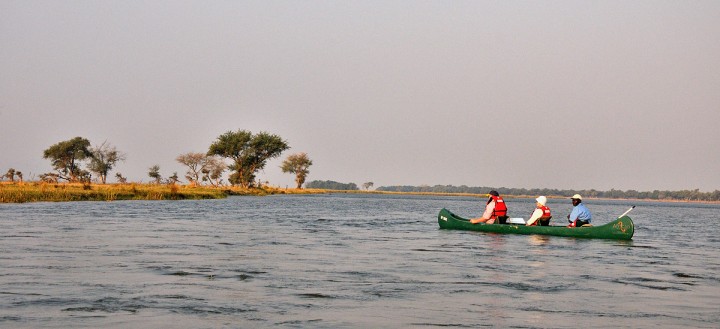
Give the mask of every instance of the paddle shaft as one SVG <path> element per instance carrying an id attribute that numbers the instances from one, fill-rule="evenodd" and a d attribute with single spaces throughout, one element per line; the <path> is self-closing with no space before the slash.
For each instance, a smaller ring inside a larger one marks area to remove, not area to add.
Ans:
<path id="1" fill-rule="evenodd" d="M 621 218 L 626 215 L 632 210 L 635 208 L 635 205 L 634 205 L 624 213 L 621 215 L 617 217 L 620 218 Z"/>

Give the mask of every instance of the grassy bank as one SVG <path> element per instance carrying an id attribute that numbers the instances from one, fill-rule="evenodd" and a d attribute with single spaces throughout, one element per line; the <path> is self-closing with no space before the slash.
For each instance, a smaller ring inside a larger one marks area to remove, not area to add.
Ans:
<path id="1" fill-rule="evenodd" d="M 257 188 L 247 189 L 236 187 L 220 187 L 220 188 L 201 186 L 168 185 L 148 184 L 79 184 L 63 183 L 55 184 L 38 182 L 24 183 L 11 183 L 5 182 L 0 184 L 0 203 L 51 202 L 82 201 L 146 200 L 172 200 L 195 199 L 217 199 L 224 198 L 230 195 L 261 195 L 307 193 L 324 193 L 319 190 L 304 190 L 269 188 Z"/>

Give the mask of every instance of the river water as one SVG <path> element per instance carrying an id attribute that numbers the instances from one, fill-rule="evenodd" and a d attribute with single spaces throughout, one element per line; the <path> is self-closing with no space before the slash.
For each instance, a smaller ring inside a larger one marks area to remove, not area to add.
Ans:
<path id="1" fill-rule="evenodd" d="M 464 217 L 480 215 L 484 201 L 473 197 L 341 195 L 283 195 L 263 197 L 232 197 L 221 200 L 183 201 L 134 201 L 0 204 L 0 327 L 7 328 L 406 328 L 458 327 L 575 328 L 672 328 L 677 327 L 718 328 L 720 314 L 720 205 L 587 200 L 596 225 L 610 221 L 636 203 L 637 207 L 629 214 L 637 226 L 633 241 L 587 240 L 561 237 L 506 235 L 437 229 L 437 213 L 444 207 Z M 533 199 L 508 199 L 509 215 L 527 218 L 534 206 Z M 564 218 L 571 208 L 570 200 L 550 199 L 549 204 L 556 218 Z"/>

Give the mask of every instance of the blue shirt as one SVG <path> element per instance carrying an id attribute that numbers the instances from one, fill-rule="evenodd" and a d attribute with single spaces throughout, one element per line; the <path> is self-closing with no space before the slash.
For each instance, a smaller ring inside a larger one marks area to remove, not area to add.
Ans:
<path id="1" fill-rule="evenodd" d="M 591 213 L 588 209 L 583 203 L 579 203 L 578 205 L 574 207 L 570 215 L 569 220 L 571 222 L 573 222 L 578 219 L 590 223 L 592 219 Z"/>

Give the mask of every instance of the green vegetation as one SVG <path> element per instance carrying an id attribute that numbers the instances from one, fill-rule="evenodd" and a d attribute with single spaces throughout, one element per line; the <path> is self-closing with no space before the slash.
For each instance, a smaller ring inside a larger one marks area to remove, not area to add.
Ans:
<path id="1" fill-rule="evenodd" d="M 2 178 L 6 178 L 13 182 L 15 181 L 15 177 L 18 177 L 20 183 L 24 182 L 23 181 L 23 176 L 22 172 L 18 171 L 17 172 L 14 168 L 10 168 L 5 175 L 1 176 L 0 175 L 0 180 L 2 180 Z"/>
<path id="2" fill-rule="evenodd" d="M 148 176 L 154 180 L 155 182 L 155 184 L 160 184 L 161 182 L 162 177 L 160 173 L 160 169 L 159 165 L 154 165 L 148 169 Z"/>
<path id="3" fill-rule="evenodd" d="M 204 181 L 215 187 L 224 185 L 222 181 L 223 172 L 227 169 L 233 171 L 229 178 L 230 184 L 250 188 L 261 183 L 255 181 L 256 173 L 265 168 L 267 161 L 280 156 L 282 152 L 290 148 L 285 140 L 278 136 L 264 132 L 254 134 L 245 130 L 239 130 L 235 132 L 230 131 L 218 137 L 206 153 L 191 152 L 179 155 L 175 160 L 189 168 L 185 176 L 191 186 L 200 186 Z M 41 174 L 40 178 L 43 182 L 56 184 L 62 181 L 70 183 L 88 183 L 93 182 L 106 184 L 108 176 L 117 163 L 125 160 L 127 156 L 106 141 L 92 148 L 88 139 L 77 137 L 69 140 L 59 142 L 51 146 L 43 152 L 43 158 L 49 159 L 55 172 Z M 152 178 L 156 184 L 174 184 L 180 182 L 177 172 L 163 180 L 158 164 L 149 168 L 148 176 Z M 297 162 L 293 168 L 288 171 L 296 174 L 296 180 L 304 181 L 308 172 L 307 167 L 312 163 L 305 153 L 301 153 L 303 162 Z M 0 177 L 0 181 L 6 177 L 13 183 L 16 175 L 22 183 L 22 173 L 11 168 L 8 173 Z M 125 184 L 128 180 L 117 172 L 115 176 L 119 183 Z M 229 158 L 234 162 L 228 166 L 221 158 Z M 84 164 L 86 169 L 81 168 Z"/>
<path id="4" fill-rule="evenodd" d="M 117 150 L 117 149 L 106 141 L 100 145 L 90 149 L 91 154 L 90 158 L 90 162 L 88 165 L 88 169 L 99 177 L 100 183 L 104 184 L 106 183 L 108 174 L 118 162 L 125 160 L 125 155 Z"/>
<path id="5" fill-rule="evenodd" d="M 56 182 L 61 179 L 71 182 L 77 182 L 83 180 L 89 180 L 90 174 L 89 172 L 80 168 L 81 161 L 92 157 L 89 140 L 81 137 L 76 137 L 70 140 L 63 141 L 53 145 L 44 151 L 43 158 L 51 160 L 53 168 L 58 172 L 54 173 L 49 173 L 41 176 L 44 181 L 52 182 Z"/>
<path id="6" fill-rule="evenodd" d="M 312 164 L 312 160 L 310 160 L 306 153 L 302 152 L 301 153 L 293 154 L 289 156 L 286 160 L 284 160 L 281 166 L 282 173 L 292 173 L 296 175 L 295 181 L 297 185 L 296 188 L 301 189 L 302 185 L 305 181 L 307 176 L 309 173 L 309 168 Z"/>
<path id="7" fill-rule="evenodd" d="M 217 157 L 208 155 L 203 153 L 193 152 L 179 155 L 175 160 L 188 168 L 185 177 L 188 181 L 190 185 L 200 185 L 200 182 L 207 182 L 214 186 L 221 186 L 221 177 L 227 166 L 222 160 Z"/>
<path id="8" fill-rule="evenodd" d="M 360 190 L 355 183 L 341 183 L 334 181 L 326 180 L 328 181 L 321 181 L 315 180 L 317 181 L 312 181 L 306 184 L 306 188 L 316 189 L 339 190 L 341 191 L 346 190 Z"/>
<path id="9" fill-rule="evenodd" d="M 692 201 L 715 202 L 720 201 L 720 191 L 716 190 L 713 192 L 701 192 L 697 189 L 693 190 L 669 191 L 663 191 L 655 190 L 651 192 L 641 192 L 634 190 L 629 190 L 625 191 L 612 189 L 610 191 L 586 190 L 534 189 L 521 188 L 489 187 L 472 187 L 464 186 L 440 185 L 430 186 L 425 185 L 421 186 L 383 186 L 376 189 L 378 191 L 410 193 L 473 194 L 484 194 L 491 190 L 497 190 L 501 195 L 524 196 L 534 196 L 541 195 L 563 197 L 569 197 L 576 193 L 578 193 L 587 198 L 628 199 L 637 199 L 667 201 Z"/>
<path id="10" fill-rule="evenodd" d="M 280 156 L 281 153 L 289 148 L 288 143 L 278 136 L 264 132 L 253 134 L 249 131 L 243 130 L 239 130 L 236 132 L 228 132 L 218 137 L 217 139 L 210 147 L 207 155 L 215 155 L 231 159 L 234 163 L 228 168 L 235 173 L 231 174 L 229 179 L 231 184 L 238 184 L 245 188 L 253 187 L 256 175 L 256 173 L 264 168 L 268 160 Z"/>

